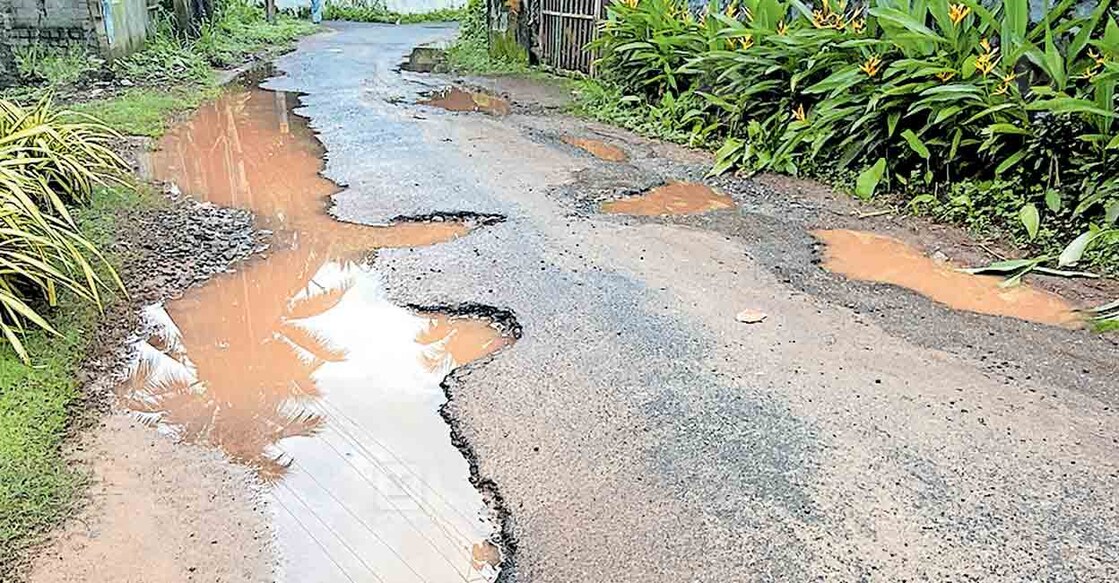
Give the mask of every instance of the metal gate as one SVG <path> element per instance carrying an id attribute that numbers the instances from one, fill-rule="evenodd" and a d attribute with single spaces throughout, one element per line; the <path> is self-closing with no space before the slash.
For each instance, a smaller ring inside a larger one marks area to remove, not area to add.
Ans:
<path id="1" fill-rule="evenodd" d="M 605 18 L 605 3 L 610 0 L 541 0 L 539 41 L 541 61 L 547 66 L 564 71 L 577 71 L 593 75 L 594 54 L 586 49 L 586 45 L 597 37 L 599 21 Z"/>

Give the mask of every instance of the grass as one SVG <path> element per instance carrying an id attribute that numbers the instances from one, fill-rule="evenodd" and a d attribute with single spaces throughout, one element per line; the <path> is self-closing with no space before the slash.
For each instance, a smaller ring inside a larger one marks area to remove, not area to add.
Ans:
<path id="1" fill-rule="evenodd" d="M 62 335 L 58 337 L 39 331 L 29 332 L 23 341 L 33 357 L 32 365 L 24 364 L 8 344 L 0 345 L 0 580 L 6 580 L 21 552 L 70 511 L 87 478 L 83 470 L 70 464 L 64 449 L 65 441 L 74 426 L 73 419 L 79 412 L 82 397 L 76 378 L 77 369 L 84 355 L 99 317 L 96 308 L 86 302 L 68 301 L 64 298 L 59 308 L 52 311 L 48 319 Z M 81 209 L 76 218 L 84 235 L 104 249 L 112 241 L 116 209 L 145 203 L 145 196 L 129 189 L 116 188 L 96 190 L 88 207 Z"/>
<path id="2" fill-rule="evenodd" d="M 490 37 L 486 23 L 486 4 L 481 0 L 470 0 L 462 11 L 460 33 L 456 41 L 446 52 L 446 66 L 455 73 L 476 74 L 535 74 L 541 71 L 530 66 L 527 53 L 515 41 L 511 35 Z"/>
<path id="3" fill-rule="evenodd" d="M 74 375 L 85 348 L 87 332 L 96 322 L 96 310 L 90 306 L 74 304 L 58 311 L 51 323 L 65 334 L 59 339 L 38 331 L 28 334 L 24 344 L 36 356 L 33 366 L 25 365 L 7 344 L 0 348 L 0 579 L 4 576 L 19 552 L 70 509 L 76 493 L 83 484 L 84 476 L 67 463 L 63 450 L 63 443 L 70 425 L 70 412 L 80 395 Z"/>
<path id="4" fill-rule="evenodd" d="M 88 102 L 74 105 L 71 109 L 97 118 L 123 134 L 156 137 L 161 136 L 167 128 L 168 122 L 174 115 L 194 109 L 203 102 L 215 96 L 221 90 L 211 81 L 206 84 L 190 84 L 173 88 L 136 87 L 107 99 Z"/>
<path id="5" fill-rule="evenodd" d="M 79 48 L 50 47 L 38 45 L 16 48 L 13 54 L 18 75 L 25 79 L 40 80 L 51 86 L 76 82 L 89 73 L 96 71 L 103 62 L 92 57 L 86 50 Z"/>
<path id="6" fill-rule="evenodd" d="M 410 24 L 426 22 L 444 22 L 463 20 L 465 8 L 450 8 L 418 13 L 397 13 L 386 10 L 380 2 L 363 0 L 350 0 L 342 2 L 327 2 L 324 7 L 323 16 L 325 20 L 336 20 L 360 22 Z"/>

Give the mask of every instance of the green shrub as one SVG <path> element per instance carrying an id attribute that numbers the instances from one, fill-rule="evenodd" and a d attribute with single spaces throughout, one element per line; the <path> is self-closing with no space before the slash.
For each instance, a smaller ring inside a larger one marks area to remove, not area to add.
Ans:
<path id="1" fill-rule="evenodd" d="M 397 13 L 387 10 L 382 2 L 375 0 L 342 0 L 325 2 L 323 15 L 325 20 L 338 20 L 360 22 L 387 23 L 398 23 L 402 24 L 426 22 L 442 22 L 457 21 L 463 18 L 464 10 L 451 8 L 419 13 Z"/>
<path id="2" fill-rule="evenodd" d="M 715 174 L 734 168 L 820 175 L 853 170 L 859 174 L 854 193 L 867 198 L 883 188 L 907 194 L 948 217 L 1005 229 L 1020 241 L 1041 250 L 1054 249 L 1094 227 L 1103 232 L 1119 218 L 1119 132 L 1115 90 L 1119 75 L 1119 28 L 1105 0 L 1085 14 L 1074 0 L 1061 0 L 1039 23 L 1030 24 L 1028 0 L 1006 0 L 989 7 L 974 0 L 875 0 L 859 5 L 823 0 L 813 7 L 796 0 L 746 0 L 721 10 L 713 3 L 696 15 L 683 0 L 630 0 L 612 4 L 601 37 L 594 43 L 603 77 L 639 101 L 634 108 L 660 106 L 669 95 L 675 103 L 700 94 L 709 106 L 692 103 L 666 122 L 718 146 Z M 1094 247 L 1114 244 L 1111 234 L 1092 238 Z M 1081 259 L 1077 254 L 1064 254 L 1061 264 Z"/>
<path id="3" fill-rule="evenodd" d="M 97 70 L 100 64 L 99 60 L 92 58 L 84 49 L 71 49 L 35 44 L 13 50 L 13 55 L 17 71 L 22 78 L 32 81 L 41 81 L 52 86 L 77 82 L 84 76 Z"/>
<path id="4" fill-rule="evenodd" d="M 63 291 L 100 307 L 102 290 L 121 285 L 115 274 L 92 243 L 82 237 L 67 205 L 87 201 L 95 185 L 104 184 L 124 169 L 124 164 L 107 146 L 119 136 L 107 128 L 87 120 L 70 121 L 79 114 L 55 110 L 48 99 L 25 109 L 8 101 L 0 101 L 0 206 L 0 333 L 16 353 L 25 360 L 29 357 L 19 337 L 30 326 L 55 332 L 37 308 L 43 304 L 54 307 Z"/>
<path id="5" fill-rule="evenodd" d="M 187 35 L 177 31 L 170 16 L 165 14 L 158 16 L 142 50 L 113 63 L 117 73 L 131 80 L 147 84 L 184 83 L 204 84 L 210 80 L 213 67 L 228 67 L 239 63 L 249 56 L 259 52 L 266 52 L 289 46 L 290 42 L 317 29 L 311 23 L 283 14 L 278 15 L 275 23 L 267 23 L 262 7 L 244 0 L 228 0 L 217 5 L 212 19 L 202 24 L 195 35 Z"/>

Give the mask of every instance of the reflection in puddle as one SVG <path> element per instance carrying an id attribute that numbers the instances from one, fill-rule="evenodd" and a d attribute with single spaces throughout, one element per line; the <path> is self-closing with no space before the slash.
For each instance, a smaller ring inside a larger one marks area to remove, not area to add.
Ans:
<path id="1" fill-rule="evenodd" d="M 893 284 L 913 290 L 933 300 L 955 309 L 987 314 L 1005 316 L 1048 324 L 1075 327 L 1080 323 L 1070 304 L 1058 296 L 1023 284 L 1007 288 L 1000 287 L 1001 277 L 973 275 L 957 271 L 951 265 L 935 261 L 908 244 L 893 238 L 866 232 L 843 230 L 819 230 L 812 233 L 826 245 L 824 269 L 855 279 Z"/>
<path id="2" fill-rule="evenodd" d="M 486 356 L 514 343 L 514 333 L 485 318 L 418 312 L 389 302 L 367 255 L 378 248 L 424 246 L 461 237 L 480 224 L 472 219 L 370 226 L 333 221 L 324 209 L 336 185 L 320 177 L 322 150 L 302 119 L 289 114 L 295 95 L 250 89 L 227 94 L 164 138 L 153 162 L 157 178 L 176 182 L 184 192 L 213 203 L 253 209 L 260 225 L 275 232 L 268 258 L 249 261 L 164 306 L 151 306 L 144 315 L 151 337 L 141 344 L 132 379 L 120 388 L 121 401 L 148 421 L 180 439 L 220 447 L 231 459 L 254 468 L 272 484 L 270 495 L 288 580 L 491 581 L 496 578 L 501 554 L 490 541 L 497 533 L 480 494 L 469 482 L 469 464 L 451 443 L 450 430 L 437 411 L 446 398 L 439 384 L 451 369 Z"/>
<path id="3" fill-rule="evenodd" d="M 433 106 L 451 111 L 464 112 L 476 112 L 480 111 L 494 115 L 504 116 L 510 114 L 510 106 L 506 101 L 498 97 L 484 93 L 468 91 L 455 87 L 438 91 L 426 100 L 419 102 L 423 105 Z"/>
<path id="4" fill-rule="evenodd" d="M 622 162 L 628 159 L 627 154 L 621 149 L 617 147 L 595 139 L 570 136 L 564 136 L 562 139 L 564 143 L 581 149 L 600 159 L 615 162 Z"/>
<path id="5" fill-rule="evenodd" d="M 608 202 L 601 205 L 604 212 L 616 214 L 647 215 L 677 215 L 701 213 L 714 210 L 733 208 L 735 206 L 732 198 L 713 189 L 703 183 L 674 182 L 653 189 L 642 195 Z"/>

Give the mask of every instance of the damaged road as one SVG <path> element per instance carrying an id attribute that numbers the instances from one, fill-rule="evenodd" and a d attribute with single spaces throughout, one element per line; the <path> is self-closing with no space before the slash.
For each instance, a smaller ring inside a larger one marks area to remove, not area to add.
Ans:
<path id="1" fill-rule="evenodd" d="M 332 32 L 306 38 L 261 88 L 229 94 L 163 143 L 161 169 L 187 193 L 218 205 L 250 209 L 271 240 L 269 251 L 146 313 L 152 324 L 120 401 L 184 443 L 220 450 L 231 464 L 252 469 L 275 545 L 260 550 L 275 569 L 240 573 L 245 580 L 338 581 L 605 581 L 1010 580 L 1107 581 L 1119 578 L 1119 423 L 1119 345 L 1075 327 L 1073 308 L 1107 296 L 1110 283 L 1035 290 L 1027 303 L 992 292 L 991 302 L 950 307 L 933 292 L 942 270 L 931 264 L 932 281 L 864 272 L 844 278 L 819 233 L 869 230 L 904 241 L 948 266 L 978 261 L 960 234 L 892 217 L 857 218 L 853 203 L 812 185 L 778 178 L 702 180 L 711 161 L 703 155 L 568 117 L 512 92 L 480 99 L 446 91 L 456 80 L 398 69 L 413 47 L 452 38 L 452 27 L 331 24 Z M 216 567 L 198 579 L 230 576 Z M 890 257 L 858 268 L 894 265 Z"/>

